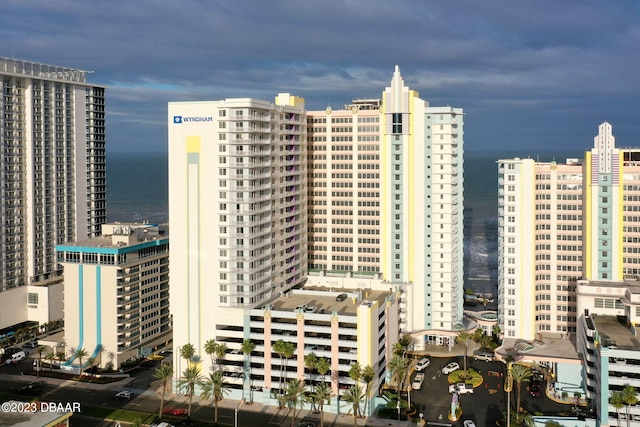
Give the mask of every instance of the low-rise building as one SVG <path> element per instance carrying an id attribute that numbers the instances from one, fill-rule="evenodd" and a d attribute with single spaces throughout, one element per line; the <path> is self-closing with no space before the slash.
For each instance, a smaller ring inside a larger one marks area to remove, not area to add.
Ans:
<path id="1" fill-rule="evenodd" d="M 78 349 L 87 350 L 82 362 L 85 367 L 90 359 L 100 366 L 112 365 L 115 369 L 125 360 L 146 355 L 171 339 L 171 321 L 169 313 L 169 245 L 168 226 L 148 224 L 124 224 L 116 223 L 102 225 L 102 236 L 66 245 L 57 246 L 58 260 L 64 267 L 64 296 L 65 344 L 69 354 Z M 71 366 L 75 358 L 71 357 L 64 365 Z"/>

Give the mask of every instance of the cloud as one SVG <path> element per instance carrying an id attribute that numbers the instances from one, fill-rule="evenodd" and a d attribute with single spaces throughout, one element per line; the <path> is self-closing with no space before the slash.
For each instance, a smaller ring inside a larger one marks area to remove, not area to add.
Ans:
<path id="1" fill-rule="evenodd" d="M 639 126 L 630 112 L 637 108 L 640 31 L 639 11 L 636 3 L 590 0 L 574 3 L 541 0 L 487 1 L 461 0 L 454 2 L 414 0 L 326 0 L 319 2 L 296 0 L 181 1 L 155 0 L 84 2 L 77 0 L 4 0 L 0 5 L 0 55 L 94 71 L 88 80 L 108 86 L 109 147 L 113 150 L 130 148 L 133 143 L 164 149 L 166 145 L 166 105 L 167 101 L 253 97 L 270 100 L 280 91 L 305 96 L 308 109 L 338 108 L 355 97 L 377 97 L 389 83 L 395 65 L 399 63 L 406 83 L 434 105 L 451 105 L 464 108 L 471 127 L 464 131 L 469 147 L 506 146 L 516 137 L 524 144 L 557 146 L 558 138 L 585 149 L 584 134 L 594 134 L 599 121 L 610 120 L 624 145 L 634 145 Z M 501 129 L 507 138 L 493 136 Z"/>

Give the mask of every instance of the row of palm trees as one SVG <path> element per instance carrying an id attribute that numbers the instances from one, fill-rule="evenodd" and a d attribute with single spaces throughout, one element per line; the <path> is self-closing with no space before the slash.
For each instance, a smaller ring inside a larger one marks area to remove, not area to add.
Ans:
<path id="1" fill-rule="evenodd" d="M 636 389 L 632 385 L 626 384 L 622 390 L 613 392 L 610 397 L 609 402 L 616 409 L 618 421 L 618 426 L 620 426 L 620 409 L 626 406 L 626 416 L 627 426 L 631 425 L 630 424 L 631 418 L 629 414 L 630 406 L 634 405 L 638 403 L 638 397 Z"/>

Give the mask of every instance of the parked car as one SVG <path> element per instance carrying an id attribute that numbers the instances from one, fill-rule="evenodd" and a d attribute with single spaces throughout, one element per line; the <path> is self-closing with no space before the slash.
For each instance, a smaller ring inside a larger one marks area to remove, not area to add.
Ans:
<path id="1" fill-rule="evenodd" d="M 174 427 L 173 425 L 166 422 L 161 422 L 159 423 L 155 423 L 150 426 L 151 427 Z"/>
<path id="2" fill-rule="evenodd" d="M 29 342 L 25 343 L 21 346 L 24 348 L 34 349 L 39 346 L 37 341 L 31 341 Z"/>
<path id="3" fill-rule="evenodd" d="M 304 310 L 305 313 L 316 313 L 318 310 L 319 309 L 315 306 L 309 306 L 311 307 L 306 307 Z"/>
<path id="4" fill-rule="evenodd" d="M 420 390 L 422 386 L 425 378 L 425 374 L 420 372 L 421 373 L 416 374 L 416 375 L 412 383 L 412 388 L 415 390 Z"/>
<path id="5" fill-rule="evenodd" d="M 455 371 L 460 369 L 460 365 L 456 362 L 450 362 L 442 368 L 442 373 L 446 375 L 447 375 Z"/>
<path id="6" fill-rule="evenodd" d="M 119 392 L 113 397 L 117 400 L 122 400 L 129 401 L 131 400 L 133 396 L 131 391 L 125 390 Z"/>
<path id="7" fill-rule="evenodd" d="M 345 293 L 341 293 L 343 294 L 339 294 L 336 298 L 336 301 L 343 301 L 347 299 L 348 295 Z"/>
<path id="8" fill-rule="evenodd" d="M 166 408 L 163 410 L 163 414 L 167 415 L 178 416 L 185 416 L 188 414 L 188 410 L 184 408 Z"/>
<path id="9" fill-rule="evenodd" d="M 45 388 L 47 383 L 43 381 L 34 381 L 29 384 L 18 389 L 18 393 L 23 394 L 27 394 L 32 395 L 41 393 Z"/>
<path id="10" fill-rule="evenodd" d="M 27 354 L 23 351 L 19 351 L 17 352 L 12 354 L 10 358 L 4 363 L 8 364 L 16 364 L 25 359 Z"/>
<path id="11" fill-rule="evenodd" d="M 302 312 L 306 311 L 307 307 L 307 305 L 305 304 L 300 304 L 302 305 L 298 305 L 293 311 L 295 312 L 302 311 Z"/>
<path id="12" fill-rule="evenodd" d="M 495 361 L 495 357 L 493 353 L 481 351 L 473 355 L 474 360 L 483 360 L 487 362 Z"/>
<path id="13" fill-rule="evenodd" d="M 457 391 L 459 395 L 460 394 L 472 394 L 474 391 L 472 386 L 465 383 L 456 383 L 458 384 L 453 384 L 449 386 L 449 393 L 453 393 Z"/>
<path id="14" fill-rule="evenodd" d="M 426 357 L 419 360 L 416 365 L 415 368 L 417 371 L 421 371 L 423 370 L 430 365 L 430 360 Z"/>
<path id="15" fill-rule="evenodd" d="M 465 420 L 463 423 L 463 427 L 476 427 L 476 425 L 474 421 L 472 420 Z"/>

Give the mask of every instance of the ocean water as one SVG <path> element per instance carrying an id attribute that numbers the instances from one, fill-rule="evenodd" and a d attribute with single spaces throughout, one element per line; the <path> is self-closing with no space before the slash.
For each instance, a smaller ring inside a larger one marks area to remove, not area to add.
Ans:
<path id="1" fill-rule="evenodd" d="M 471 152 L 467 151 L 464 158 L 464 187 L 465 284 L 478 292 L 496 292 L 497 280 L 497 227 L 498 223 L 497 206 L 497 160 L 516 157 L 527 158 L 535 158 L 541 161 L 549 161 L 555 159 L 562 163 L 568 157 L 582 157 L 583 153 L 577 152 L 558 155 L 515 149 L 511 151 L 496 152 L 486 151 Z M 168 222 L 168 153 L 107 153 L 107 221 L 161 223 Z"/>

